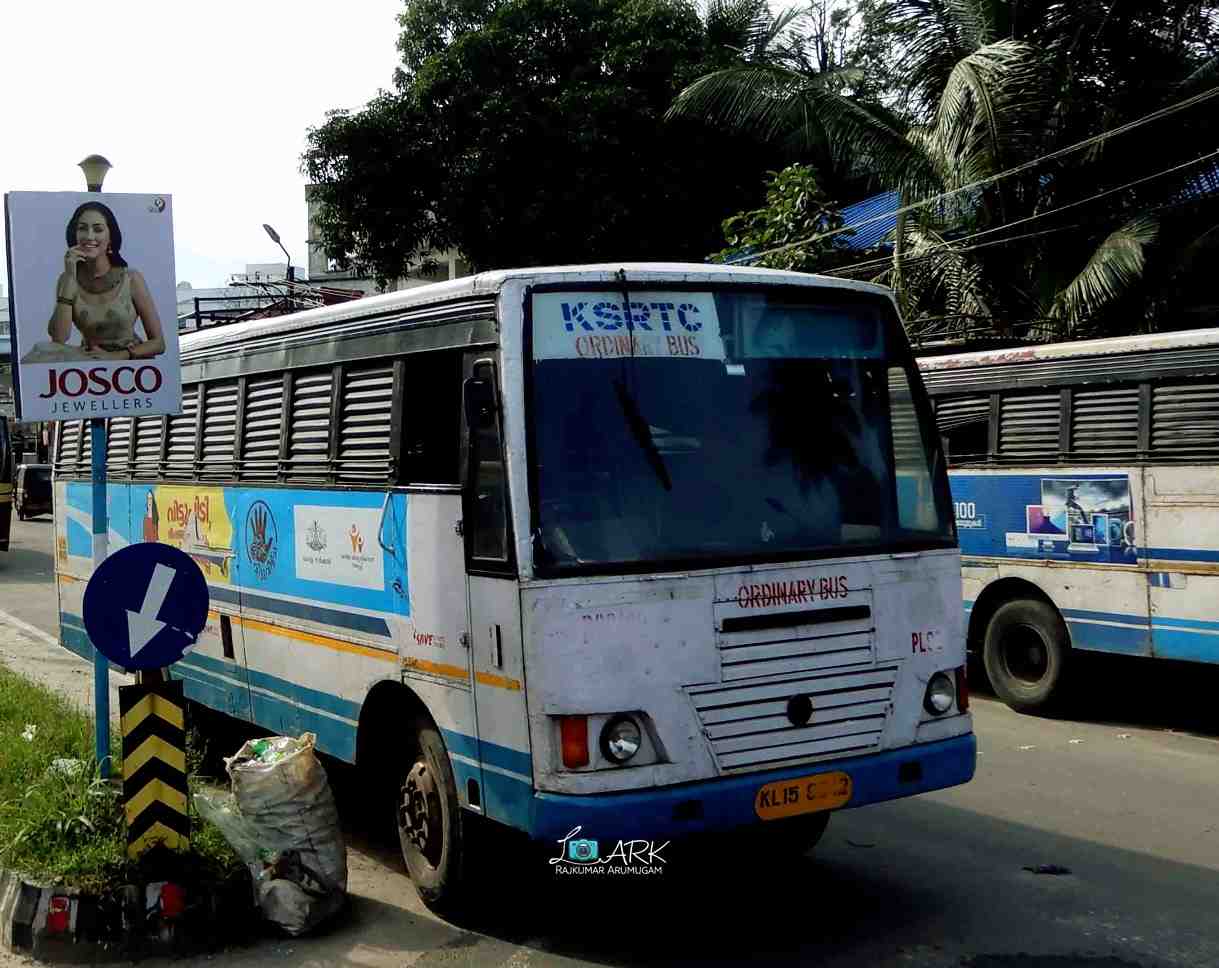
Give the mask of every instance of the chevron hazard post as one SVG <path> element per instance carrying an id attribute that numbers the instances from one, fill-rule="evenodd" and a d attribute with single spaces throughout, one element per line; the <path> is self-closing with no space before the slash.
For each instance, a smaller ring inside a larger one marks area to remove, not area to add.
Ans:
<path id="1" fill-rule="evenodd" d="M 177 851 L 189 846 L 188 790 L 185 754 L 184 696 L 182 682 L 160 682 L 125 686 L 119 689 L 123 754 L 122 759 L 123 788 L 129 857 L 136 858 L 157 843 Z"/>

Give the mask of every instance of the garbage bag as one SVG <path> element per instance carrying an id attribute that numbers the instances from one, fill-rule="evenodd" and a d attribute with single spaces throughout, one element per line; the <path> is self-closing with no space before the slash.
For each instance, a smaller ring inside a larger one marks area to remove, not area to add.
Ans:
<path id="1" fill-rule="evenodd" d="M 194 798 L 202 816 L 214 822 L 252 872 L 257 900 L 264 916 L 291 935 L 301 935 L 339 911 L 346 902 L 347 880 L 346 849 L 334 800 L 324 769 L 314 753 L 315 735 L 307 732 L 300 737 L 277 737 L 249 741 L 225 763 L 232 783 L 232 800 L 199 795 Z"/>

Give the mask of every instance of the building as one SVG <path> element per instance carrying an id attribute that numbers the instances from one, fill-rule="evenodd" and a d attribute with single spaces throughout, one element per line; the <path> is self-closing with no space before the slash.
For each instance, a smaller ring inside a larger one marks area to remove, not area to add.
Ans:
<path id="1" fill-rule="evenodd" d="M 357 290 L 365 295 L 386 291 L 395 291 L 461 277 L 471 274 L 471 268 L 457 250 L 428 254 L 429 258 L 440 264 L 439 270 L 433 274 L 425 274 L 420 266 L 381 291 L 374 280 L 349 271 L 339 270 L 333 260 L 328 259 L 321 244 L 316 218 L 316 203 L 313 197 L 313 185 L 307 185 L 305 191 L 308 216 L 308 268 L 310 284 L 315 287 Z"/>

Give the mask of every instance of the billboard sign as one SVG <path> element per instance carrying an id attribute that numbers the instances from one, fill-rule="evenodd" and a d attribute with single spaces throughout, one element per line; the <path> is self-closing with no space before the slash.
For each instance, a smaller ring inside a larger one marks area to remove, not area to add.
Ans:
<path id="1" fill-rule="evenodd" d="M 14 395 L 21 420 L 64 420 L 180 413 L 181 397 L 171 202 L 169 195 L 62 192 L 13 192 L 5 195 Z"/>

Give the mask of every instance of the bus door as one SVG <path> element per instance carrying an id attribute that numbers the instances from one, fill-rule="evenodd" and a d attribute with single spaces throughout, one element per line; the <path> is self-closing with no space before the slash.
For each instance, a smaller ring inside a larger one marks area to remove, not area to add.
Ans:
<path id="1" fill-rule="evenodd" d="M 1219 614 L 1219 574 L 1215 564 L 1219 557 L 1219 482 L 1213 465 L 1148 466 L 1143 470 L 1144 492 L 1140 544 L 1148 571 L 1147 578 L 1153 655 L 1162 658 L 1190 661 L 1219 662 Z"/>
<path id="2" fill-rule="evenodd" d="M 465 358 L 463 451 L 465 472 L 463 519 L 470 623 L 469 645 L 482 780 L 482 805 L 485 816 L 507 822 L 526 811 L 532 794 L 532 772 L 525 701 L 519 594 L 508 514 L 509 503 L 503 443 L 503 410 L 494 362 L 476 352 Z"/>

